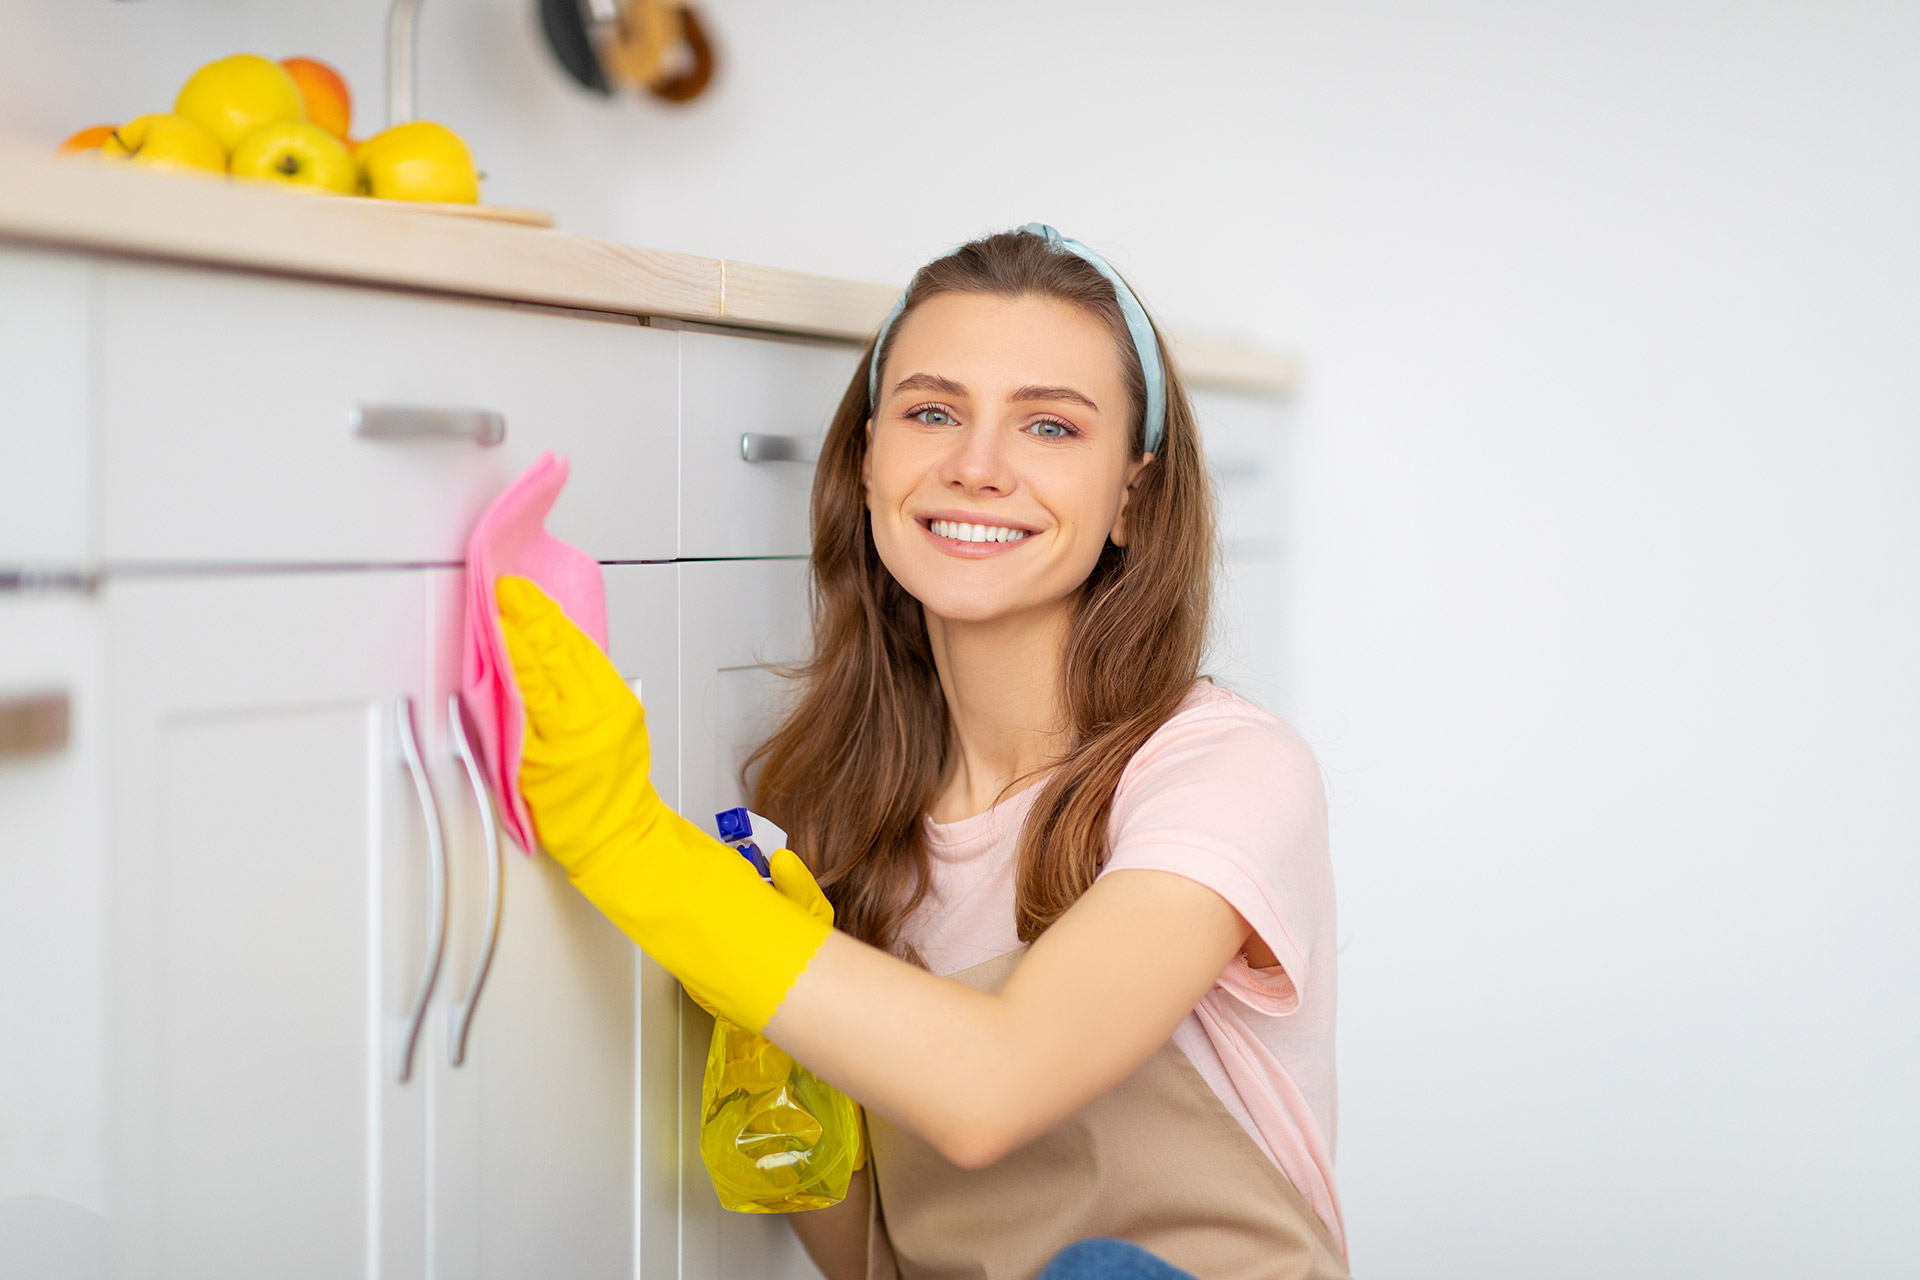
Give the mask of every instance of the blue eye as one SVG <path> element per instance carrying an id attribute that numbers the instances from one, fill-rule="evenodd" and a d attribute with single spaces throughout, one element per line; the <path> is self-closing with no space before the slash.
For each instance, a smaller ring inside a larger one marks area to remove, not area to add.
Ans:
<path id="1" fill-rule="evenodd" d="M 918 420 L 930 426 L 955 425 L 955 418 L 946 410 L 937 406 L 927 406 L 922 408 L 911 411 L 907 416 L 912 419 Z M 935 415 L 945 421 L 930 421 L 927 415 Z"/>
<path id="2" fill-rule="evenodd" d="M 1031 424 L 1029 430 L 1041 438 L 1050 439 L 1062 439 L 1079 434 L 1075 429 L 1059 421 L 1047 419 L 1040 419 Z M 1042 428 L 1049 429 L 1042 432 Z"/>

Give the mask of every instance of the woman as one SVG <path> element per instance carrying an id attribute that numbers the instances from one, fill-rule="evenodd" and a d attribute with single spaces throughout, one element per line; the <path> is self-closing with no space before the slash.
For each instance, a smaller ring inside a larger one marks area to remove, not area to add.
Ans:
<path id="1" fill-rule="evenodd" d="M 667 808 L 648 785 L 644 715 L 598 651 L 529 583 L 501 581 L 502 622 L 530 716 L 522 784 L 543 846 L 602 909 L 689 986 L 866 1106 L 872 1155 L 843 1204 L 789 1219 L 829 1277 L 942 1275 L 1345 1276 L 1344 1241 L 1333 1177 L 1333 908 L 1322 783 L 1310 749 L 1286 724 L 1199 678 L 1214 548 L 1210 498 L 1192 412 L 1155 331 L 1124 282 L 1085 247 L 1033 226 L 976 241 L 922 268 L 883 327 L 828 432 L 814 492 L 815 651 L 793 713 L 758 753 L 753 806 L 785 825 L 797 851 L 775 855 L 775 893 L 737 856 Z M 840 926 L 809 910 L 812 867 Z"/>

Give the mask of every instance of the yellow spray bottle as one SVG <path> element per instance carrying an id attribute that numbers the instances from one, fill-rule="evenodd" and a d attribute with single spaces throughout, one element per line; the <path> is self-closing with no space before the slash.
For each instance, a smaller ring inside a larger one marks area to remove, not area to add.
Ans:
<path id="1" fill-rule="evenodd" d="M 788 1212 L 827 1207 L 844 1199 L 853 1173 L 865 1160 L 862 1119 L 858 1106 L 758 1034 L 716 1015 L 702 1086 L 701 1152 L 723 1208 L 741 1212 Z M 742 807 L 716 816 L 720 839 L 741 853 L 770 884 L 774 880 L 763 848 L 778 850 L 785 845 L 785 833 Z M 832 913 L 822 894 L 803 906 Z"/>

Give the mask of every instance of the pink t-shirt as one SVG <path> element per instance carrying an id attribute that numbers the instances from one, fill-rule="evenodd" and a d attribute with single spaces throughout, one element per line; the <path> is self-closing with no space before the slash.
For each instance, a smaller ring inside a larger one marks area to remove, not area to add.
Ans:
<path id="1" fill-rule="evenodd" d="M 1334 1052 L 1335 956 L 1334 900 L 1323 780 L 1312 750 L 1288 723 L 1204 680 L 1129 761 L 1116 788 L 1103 875 L 1128 868 L 1176 873 L 1215 890 L 1244 917 L 1280 962 L 1259 970 L 1238 955 L 1172 1036 L 1232 1114 L 1317 1212 L 1344 1253 L 1344 1232 L 1333 1170 L 1336 1123 Z M 1043 784 L 1033 784 L 981 814 L 951 823 L 925 822 L 933 862 L 931 890 L 902 931 L 936 975 L 954 974 L 1016 949 L 1014 879 L 1020 829 Z"/>

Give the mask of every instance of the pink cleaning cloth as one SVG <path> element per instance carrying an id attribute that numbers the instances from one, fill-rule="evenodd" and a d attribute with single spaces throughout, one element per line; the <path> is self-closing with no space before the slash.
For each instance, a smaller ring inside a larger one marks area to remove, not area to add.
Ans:
<path id="1" fill-rule="evenodd" d="M 512 575 L 529 578 L 561 606 L 566 615 L 605 651 L 608 640 L 604 583 L 598 561 L 547 533 L 543 523 L 568 476 L 568 462 L 547 452 L 493 502 L 472 530 L 467 547 L 467 593 L 461 693 L 472 720 L 485 773 L 492 783 L 508 834 L 528 854 L 537 849 L 531 818 L 518 784 L 525 729 L 525 706 L 516 685 L 500 625 L 495 585 L 499 576 Z"/>

